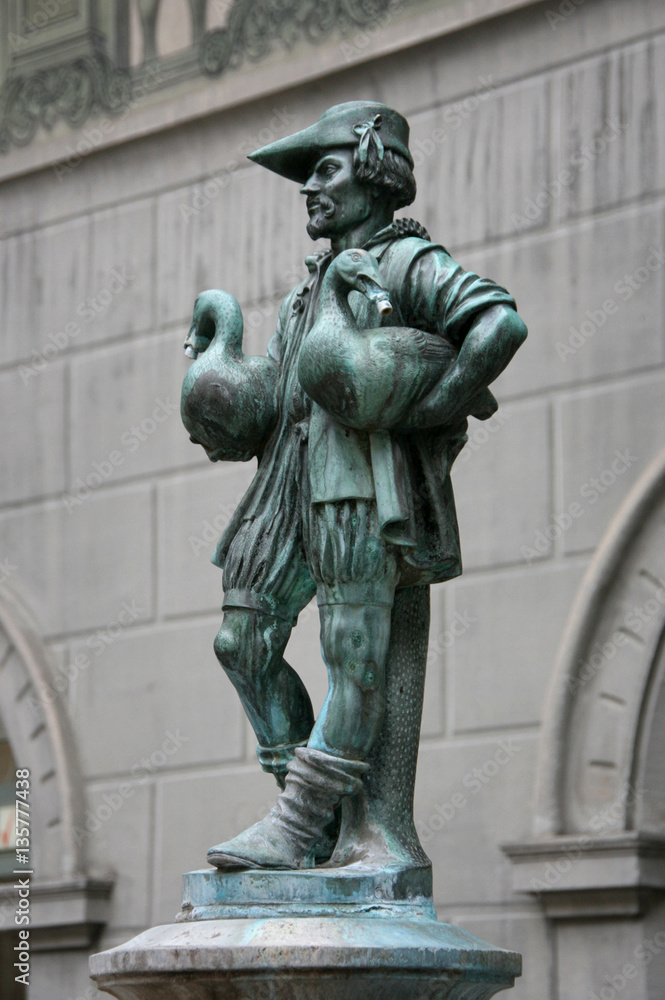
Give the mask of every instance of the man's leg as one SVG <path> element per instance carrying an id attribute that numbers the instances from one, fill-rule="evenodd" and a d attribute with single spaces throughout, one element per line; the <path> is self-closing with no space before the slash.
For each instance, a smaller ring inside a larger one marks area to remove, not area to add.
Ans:
<path id="1" fill-rule="evenodd" d="M 280 510 L 271 506 L 259 517 L 246 519 L 240 524 L 229 545 L 224 562 L 223 586 L 225 594 L 223 603 L 224 617 L 214 648 L 219 661 L 237 690 L 258 739 L 257 755 L 262 767 L 274 775 L 282 788 L 287 766 L 297 747 L 307 741 L 314 721 L 310 698 L 299 676 L 284 659 L 284 653 L 293 625 L 316 591 L 303 552 L 301 517 L 298 505 L 288 504 L 282 497 Z"/>
<path id="2" fill-rule="evenodd" d="M 364 759 L 378 735 L 385 710 L 385 664 L 390 631 L 390 614 L 397 578 L 396 559 L 380 537 L 375 505 L 371 502 L 353 501 L 314 505 L 310 528 L 310 565 L 327 609 L 323 616 L 322 645 L 329 669 L 331 687 L 323 715 L 306 747 L 298 747 L 287 769 L 284 789 L 268 816 L 238 836 L 209 850 L 208 861 L 224 870 L 247 868 L 296 868 L 314 865 L 314 846 L 333 817 L 335 807 L 345 798 L 359 793 L 368 766 Z"/>
<path id="3" fill-rule="evenodd" d="M 257 753 L 264 769 L 273 773 L 282 786 L 288 762 L 292 759 L 296 746 L 307 743 L 314 721 L 313 710 L 308 693 L 296 671 L 282 658 L 291 632 L 291 623 L 249 608 L 227 607 L 214 646 L 217 658 L 235 687 L 259 742 Z"/>
<path id="4" fill-rule="evenodd" d="M 391 607 L 384 605 L 326 604 L 321 606 L 321 645 L 323 657 L 329 670 L 330 684 L 327 696 L 309 740 L 309 747 L 343 757 L 364 760 L 377 739 L 385 713 L 385 667 L 390 634 Z"/>
<path id="5" fill-rule="evenodd" d="M 364 760 L 376 741 L 385 715 L 385 673 L 390 634 L 391 612 L 399 575 L 395 553 L 382 537 L 375 501 L 358 499 L 311 505 L 309 522 L 310 562 L 313 575 L 317 582 L 321 624 L 321 651 L 329 673 L 329 692 L 309 741 L 309 746 L 340 756 Z"/>

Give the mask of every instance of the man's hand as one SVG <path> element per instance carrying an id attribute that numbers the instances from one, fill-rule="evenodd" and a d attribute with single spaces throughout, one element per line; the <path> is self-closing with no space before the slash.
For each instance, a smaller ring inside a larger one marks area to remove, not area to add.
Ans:
<path id="1" fill-rule="evenodd" d="M 482 391 L 495 379 L 506 366 L 527 335 L 526 326 L 516 312 L 508 306 L 498 305 L 488 310 L 478 318 L 467 334 L 455 363 L 429 394 L 414 409 L 405 422 L 404 429 L 412 430 L 438 426 L 453 426 L 471 414 L 486 420 L 496 409 L 496 403 L 490 393 Z"/>

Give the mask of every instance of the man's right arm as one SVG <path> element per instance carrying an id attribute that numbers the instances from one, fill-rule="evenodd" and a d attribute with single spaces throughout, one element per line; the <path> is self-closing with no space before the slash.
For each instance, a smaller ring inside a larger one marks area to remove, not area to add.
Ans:
<path id="1" fill-rule="evenodd" d="M 292 308 L 292 301 L 299 288 L 294 288 L 286 297 L 281 304 L 278 315 L 276 329 L 267 346 L 267 356 L 272 360 L 281 365 L 283 354 L 285 332 L 287 327 L 287 321 Z"/>

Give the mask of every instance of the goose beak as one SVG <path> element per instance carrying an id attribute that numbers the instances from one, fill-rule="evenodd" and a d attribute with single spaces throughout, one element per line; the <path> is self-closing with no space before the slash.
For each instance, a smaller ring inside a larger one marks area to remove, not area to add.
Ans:
<path id="1" fill-rule="evenodd" d="M 185 351 L 186 357 L 194 359 L 198 358 L 198 352 L 193 345 L 193 340 L 196 335 L 196 325 L 192 324 L 188 333 L 188 335 L 183 345 Z"/>
<path id="2" fill-rule="evenodd" d="M 381 317 L 386 317 L 392 314 L 393 308 L 386 290 L 377 282 L 372 278 L 367 276 L 363 276 L 362 283 L 364 287 L 363 291 L 369 301 L 375 303 Z"/>

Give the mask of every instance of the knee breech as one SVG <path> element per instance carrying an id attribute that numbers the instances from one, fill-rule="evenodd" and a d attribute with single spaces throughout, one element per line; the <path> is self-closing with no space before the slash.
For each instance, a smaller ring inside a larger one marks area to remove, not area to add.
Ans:
<path id="1" fill-rule="evenodd" d="M 397 560 L 393 547 L 382 538 L 376 506 L 374 500 L 353 499 L 341 501 L 311 504 L 308 521 L 308 549 L 311 574 L 318 584 L 318 604 L 350 604 L 392 606 L 399 576 Z"/>

